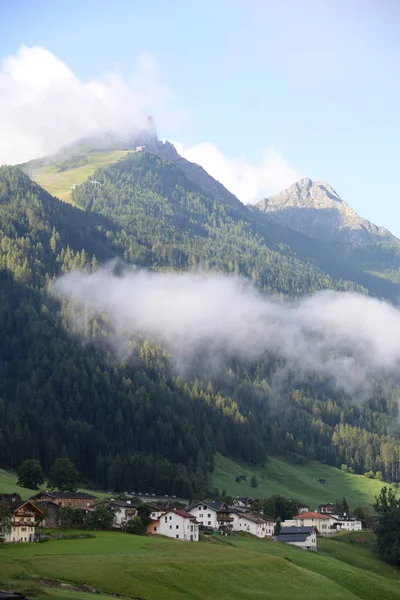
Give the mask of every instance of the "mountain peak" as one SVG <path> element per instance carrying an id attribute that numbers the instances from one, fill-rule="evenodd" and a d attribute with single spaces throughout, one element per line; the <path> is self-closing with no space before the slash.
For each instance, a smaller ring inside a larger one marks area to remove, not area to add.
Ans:
<path id="1" fill-rule="evenodd" d="M 328 183 L 321 181 L 313 181 L 306 176 L 279 194 L 261 200 L 256 206 L 261 211 L 265 213 L 271 218 L 293 229 L 309 235 L 327 240 L 332 239 L 353 243 L 372 243 L 393 238 L 392 234 L 387 230 L 372 223 L 358 215 L 350 206 L 346 204 L 333 188 Z"/>

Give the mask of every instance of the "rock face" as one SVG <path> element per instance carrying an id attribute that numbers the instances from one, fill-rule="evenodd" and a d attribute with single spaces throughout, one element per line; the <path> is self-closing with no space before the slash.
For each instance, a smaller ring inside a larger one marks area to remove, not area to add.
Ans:
<path id="1" fill-rule="evenodd" d="M 345 203 L 329 184 L 322 182 L 314 182 L 308 178 L 304 178 L 286 190 L 274 196 L 262 200 L 255 206 L 261 211 L 280 223 L 307 235 L 331 241 L 335 240 L 354 244 L 373 243 L 386 240 L 392 241 L 396 238 L 386 229 L 378 226 L 361 217 L 350 207 Z"/>

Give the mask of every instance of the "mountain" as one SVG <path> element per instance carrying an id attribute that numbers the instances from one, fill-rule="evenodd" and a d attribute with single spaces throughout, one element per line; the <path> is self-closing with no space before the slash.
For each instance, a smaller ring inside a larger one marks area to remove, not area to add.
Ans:
<path id="1" fill-rule="evenodd" d="M 400 245 L 395 237 L 384 237 L 377 242 L 368 237 L 364 243 L 349 243 L 345 235 L 335 233 L 333 238 L 329 236 L 317 237 L 308 231 L 298 231 L 272 217 L 281 215 L 285 212 L 265 212 L 254 206 L 245 207 L 236 197 L 198 165 L 191 163 L 179 155 L 173 145 L 167 141 L 163 142 L 158 139 L 154 124 L 150 125 L 143 132 L 119 135 L 109 133 L 77 141 L 53 155 L 25 163 L 20 168 L 51 194 L 69 203 L 76 204 L 72 194 L 75 188 L 94 178 L 97 169 L 111 166 L 131 154 L 137 154 L 138 145 L 147 154 L 155 155 L 176 166 L 186 177 L 188 181 L 200 187 L 203 193 L 224 204 L 236 209 L 244 223 L 250 224 L 254 234 L 260 235 L 264 243 L 269 249 L 317 268 L 336 280 L 349 280 L 378 296 L 397 302 L 400 295 Z"/>
<path id="2" fill-rule="evenodd" d="M 200 165 L 193 163 L 182 157 L 171 143 L 167 141 L 163 142 L 159 141 L 154 149 L 155 153 L 171 162 L 181 169 L 189 180 L 198 185 L 206 192 L 219 200 L 236 207 L 238 207 L 242 204 L 239 199 L 205 171 Z"/>
<path id="3" fill-rule="evenodd" d="M 260 211 L 227 201 L 190 179 L 177 163 L 148 151 L 111 150 L 91 150 L 85 155 L 122 152 L 122 156 L 111 163 L 104 163 L 79 185 L 70 190 L 72 205 L 57 200 L 17 168 L 0 168 L 0 466 L 16 467 L 25 458 L 39 458 L 46 472 L 60 454 L 74 461 L 83 475 L 94 484 L 106 488 L 197 496 L 209 486 L 215 452 L 251 463 L 263 463 L 272 452 L 293 460 L 316 459 L 338 467 L 343 463 L 356 472 L 381 471 L 385 479 L 398 479 L 399 441 L 387 433 L 397 417 L 397 396 L 379 381 L 364 405 L 355 405 L 347 394 L 337 392 L 323 377 L 297 381 L 292 374 L 279 382 L 279 403 L 274 388 L 282 357 L 269 353 L 255 361 L 227 360 L 217 374 L 200 368 L 196 362 L 183 380 L 166 349 L 154 340 L 138 336 L 133 345 L 132 356 L 120 361 L 108 343 L 108 321 L 102 318 L 89 319 L 85 325 L 85 342 L 74 334 L 73 306 L 48 294 L 55 276 L 77 269 L 91 273 L 111 257 L 157 271 L 211 270 L 239 274 L 251 280 L 262 292 L 292 298 L 326 288 L 369 293 L 354 280 L 333 276 L 313 262 L 318 246 L 310 246 L 311 238 L 269 221 Z M 55 168 L 61 173 L 77 174 L 82 146 L 77 155 L 71 155 Z M 311 247 L 314 255 L 306 259 Z"/>
<path id="4" fill-rule="evenodd" d="M 145 150 L 171 162 L 180 168 L 186 176 L 188 180 L 200 186 L 203 190 L 219 200 L 236 207 L 242 206 L 241 202 L 219 182 L 207 173 L 200 165 L 193 163 L 180 156 L 171 142 L 158 140 L 154 125 L 142 132 L 124 135 L 108 133 L 79 140 L 63 148 L 58 152 L 52 155 L 30 161 L 20 165 L 20 169 L 50 192 L 65 201 L 73 202 L 71 192 L 72 186 L 84 182 L 87 178 L 92 176 L 97 168 L 112 164 L 130 152 L 136 152 L 138 148 Z"/>
<path id="5" fill-rule="evenodd" d="M 361 217 L 349 206 L 345 203 L 329 184 L 322 182 L 313 182 L 308 178 L 304 178 L 279 194 L 261 200 L 256 206 L 261 211 L 265 213 L 272 219 L 295 230 L 321 239 L 325 241 L 338 241 L 355 244 L 375 243 L 385 241 L 391 242 L 395 240 L 394 236 L 387 230 L 372 223 Z"/>

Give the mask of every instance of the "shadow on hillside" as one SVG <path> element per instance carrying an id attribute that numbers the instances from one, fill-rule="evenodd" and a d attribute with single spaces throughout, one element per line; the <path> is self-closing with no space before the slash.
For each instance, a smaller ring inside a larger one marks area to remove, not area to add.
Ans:
<path id="1" fill-rule="evenodd" d="M 352 281 L 366 288 L 374 295 L 385 298 L 397 304 L 400 298 L 400 284 L 384 278 L 366 272 L 366 264 L 371 271 L 386 271 L 391 260 L 393 269 L 399 269 L 400 262 L 395 259 L 397 250 L 393 244 L 395 252 L 385 251 L 380 245 L 371 243 L 354 245 L 337 240 L 323 240 L 301 232 L 279 223 L 277 219 L 271 216 L 251 207 L 249 212 L 253 218 L 253 226 L 264 238 L 268 246 L 283 253 L 293 253 L 301 260 L 311 263 L 327 273 L 332 277 Z"/>

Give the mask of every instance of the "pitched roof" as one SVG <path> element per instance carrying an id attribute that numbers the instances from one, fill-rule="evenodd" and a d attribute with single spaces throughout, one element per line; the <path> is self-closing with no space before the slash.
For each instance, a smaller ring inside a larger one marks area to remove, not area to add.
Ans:
<path id="1" fill-rule="evenodd" d="M 107 504 L 113 506 L 125 508 L 137 508 L 136 504 L 129 501 L 120 500 L 108 499 L 104 499 L 97 503 L 96 502 L 96 506 L 98 506 L 102 504 Z"/>
<path id="2" fill-rule="evenodd" d="M 319 519 L 328 519 L 332 518 L 328 515 L 315 512 L 305 512 L 307 513 L 302 513 L 293 517 L 293 519 L 308 519 L 312 518 Z"/>
<path id="3" fill-rule="evenodd" d="M 96 499 L 97 497 L 93 495 L 86 493 L 77 491 L 79 492 L 64 491 L 66 492 L 54 491 L 49 492 L 40 492 L 31 497 L 32 500 L 37 497 L 42 495 L 55 498 L 64 499 Z"/>
<path id="4" fill-rule="evenodd" d="M 224 502 L 220 501 L 221 502 L 212 502 L 200 501 L 190 505 L 187 507 L 188 511 L 198 506 L 206 506 L 206 507 L 216 511 L 220 511 L 222 507 L 226 507 L 226 509 L 229 509 L 228 505 Z"/>
<path id="5" fill-rule="evenodd" d="M 42 513 L 41 509 L 32 502 L 28 500 L 29 501 L 18 501 L 2 500 L 0 503 L 8 507 L 10 511 L 14 512 L 20 508 L 26 505 L 28 505 L 33 508 L 36 512 Z"/>
<path id="6" fill-rule="evenodd" d="M 5 500 L 14 500 L 12 499 L 18 500 L 22 500 L 20 494 L 15 492 L 16 493 L 0 493 L 0 501 Z"/>
<path id="7" fill-rule="evenodd" d="M 178 514 L 180 516 L 184 518 L 188 518 L 192 520 L 196 520 L 196 517 L 192 514 L 188 512 L 185 510 L 173 509 L 169 509 L 171 510 L 167 510 L 162 516 L 166 515 L 170 513 Z"/>
<path id="8" fill-rule="evenodd" d="M 305 534 L 297 533 L 299 534 L 283 535 L 278 535 L 276 539 L 280 542 L 305 542 L 309 536 L 310 534 L 303 533 Z"/>
<path id="9" fill-rule="evenodd" d="M 267 517 L 263 515 L 249 512 L 245 512 L 233 510 L 231 512 L 238 514 L 241 518 L 260 524 L 264 524 L 268 521 L 274 521 L 274 519 Z"/>
<path id="10" fill-rule="evenodd" d="M 35 505 L 41 508 L 42 507 L 44 508 L 49 505 L 54 505 L 58 509 L 62 508 L 57 503 L 52 500 L 41 500 L 43 501 L 39 501 L 35 502 Z"/>

